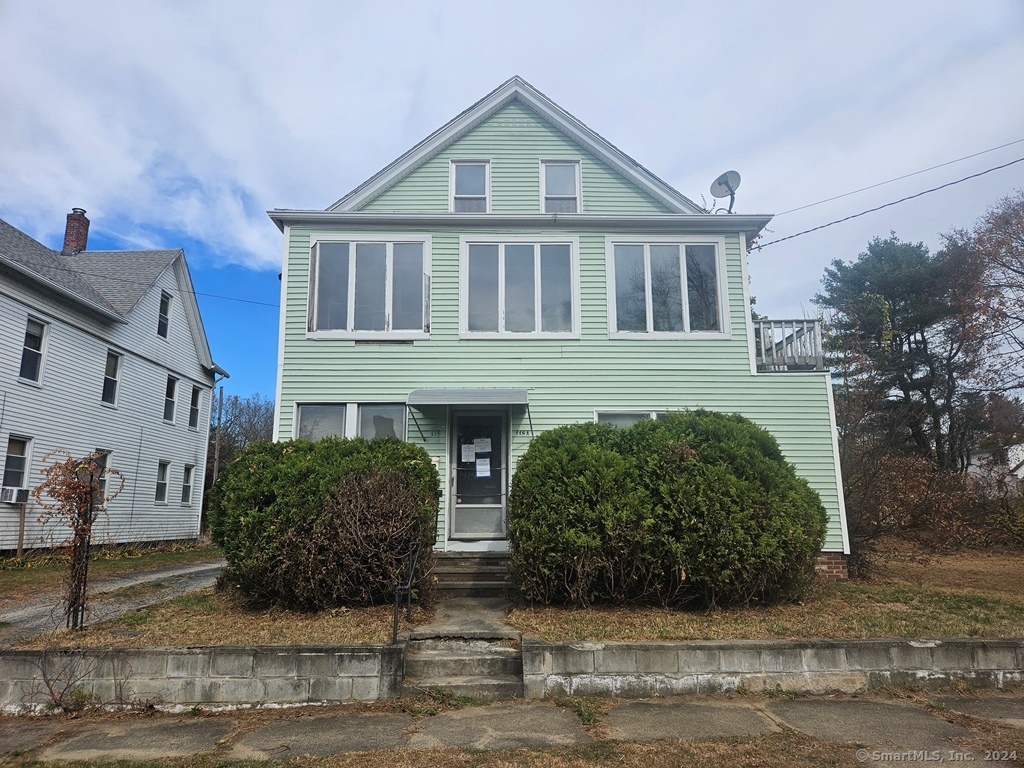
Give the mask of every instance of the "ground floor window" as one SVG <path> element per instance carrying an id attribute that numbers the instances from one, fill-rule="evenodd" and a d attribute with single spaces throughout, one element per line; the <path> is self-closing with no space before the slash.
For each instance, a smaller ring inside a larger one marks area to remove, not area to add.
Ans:
<path id="1" fill-rule="evenodd" d="M 354 403 L 297 404 L 297 422 L 296 437 L 315 441 L 327 436 L 346 437 L 362 437 L 366 439 L 389 438 L 406 439 L 406 406 L 402 404 L 376 403 L 372 404 Z"/>
<path id="2" fill-rule="evenodd" d="M 2 486 L 7 487 L 23 488 L 27 486 L 27 467 L 29 439 L 11 436 L 8 441 L 5 460 Z"/>
<path id="3" fill-rule="evenodd" d="M 315 441 L 328 436 L 345 436 L 346 406 L 343 404 L 304 404 L 297 406 L 297 438 Z"/>
<path id="4" fill-rule="evenodd" d="M 667 413 L 666 411 L 632 410 L 624 410 L 622 411 L 597 411 L 595 414 L 595 420 L 599 423 L 607 423 L 619 428 L 627 427 L 644 419 L 663 419 Z"/>

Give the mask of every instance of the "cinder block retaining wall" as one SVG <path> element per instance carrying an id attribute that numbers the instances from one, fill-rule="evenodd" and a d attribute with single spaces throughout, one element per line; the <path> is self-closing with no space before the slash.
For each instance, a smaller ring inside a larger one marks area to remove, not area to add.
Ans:
<path id="1" fill-rule="evenodd" d="M 394 697 L 402 680 L 404 645 L 355 645 L 351 646 L 263 646 L 241 647 L 58 650 L 36 651 L 0 651 L 0 711 L 21 711 L 44 708 L 55 698 L 50 688 L 68 695 L 93 694 L 103 704 L 153 703 L 166 705 L 295 704 L 353 700 L 372 700 Z"/>
<path id="2" fill-rule="evenodd" d="M 603 693 L 626 697 L 733 691 L 738 689 L 825 692 L 855 692 L 887 685 L 940 687 L 957 680 L 979 688 L 1002 688 L 1024 683 L 1024 640 L 894 640 L 746 641 L 635 643 L 549 643 L 523 638 L 524 695 L 534 698 L 558 694 L 581 695 Z M 45 708 L 56 695 L 88 695 L 105 704 L 222 705 L 297 704 L 392 698 L 402 682 L 405 646 L 399 645 L 301 646 L 0 651 L 0 711 L 13 712 Z"/>
<path id="3" fill-rule="evenodd" d="M 524 696 L 538 698 L 547 695 L 582 695 L 603 693 L 624 697 L 634 697 L 730 691 L 739 689 L 826 692 L 855 692 L 888 685 L 940 687 L 957 679 L 973 687 L 998 688 L 1024 682 L 1024 640 L 887 640 L 675 642 L 634 644 L 589 642 L 571 643 L 546 643 L 523 638 Z"/>

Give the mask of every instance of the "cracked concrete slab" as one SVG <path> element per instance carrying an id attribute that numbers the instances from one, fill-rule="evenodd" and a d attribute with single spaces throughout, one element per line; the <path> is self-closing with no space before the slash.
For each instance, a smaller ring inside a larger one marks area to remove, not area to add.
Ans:
<path id="1" fill-rule="evenodd" d="M 61 723 L 53 722 L 27 722 L 23 719 L 19 720 L 11 719 L 2 719 L 0 723 L 0 757 L 22 752 L 32 749 L 45 742 L 65 727 Z"/>
<path id="2" fill-rule="evenodd" d="M 970 731 L 910 706 L 864 700 L 808 700 L 801 700 L 772 702 L 766 707 L 772 714 L 791 727 L 817 739 L 830 742 L 853 743 L 922 750 L 940 750 L 950 748 L 952 739 L 970 736 Z"/>
<path id="3" fill-rule="evenodd" d="M 1024 728 L 1024 698 L 1014 698 L 989 697 L 974 699 L 952 696 L 935 698 L 935 703 L 944 705 L 954 711 L 983 719 L 992 720 L 1018 728 Z"/>
<path id="4" fill-rule="evenodd" d="M 240 735 L 227 755 L 228 759 L 288 759 L 300 755 L 324 756 L 347 752 L 400 748 L 408 745 L 409 737 L 404 731 L 412 725 L 413 716 L 401 714 L 336 714 L 304 717 L 276 721 Z"/>
<path id="5" fill-rule="evenodd" d="M 449 746 L 460 746 L 475 749 L 491 749 L 539 748 L 576 745 L 586 743 L 591 740 L 576 715 L 549 705 L 499 705 L 487 707 L 476 707 L 443 713 L 419 722 L 409 741 L 409 746 L 415 748 L 429 748 Z"/>
<path id="6" fill-rule="evenodd" d="M 63 741 L 45 746 L 37 756 L 42 761 L 154 760 L 162 758 L 185 757 L 214 750 L 222 740 L 228 736 L 235 727 L 235 722 L 227 719 L 213 718 L 170 719 L 158 718 L 145 722 L 133 719 L 79 723 L 75 725 L 69 737 Z"/>
<path id="7" fill-rule="evenodd" d="M 771 720 L 749 706 L 720 703 L 703 703 L 667 699 L 634 701 L 615 706 L 607 713 L 608 737 L 619 740 L 644 742 L 663 739 L 704 740 L 762 734 L 780 730 Z"/>

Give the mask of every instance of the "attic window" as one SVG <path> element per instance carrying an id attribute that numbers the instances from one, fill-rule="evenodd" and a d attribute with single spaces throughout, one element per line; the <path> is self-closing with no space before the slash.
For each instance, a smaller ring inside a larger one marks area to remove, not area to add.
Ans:
<path id="1" fill-rule="evenodd" d="M 580 208 L 579 203 L 579 163 L 574 161 L 542 161 L 542 172 L 541 179 L 542 187 L 543 213 L 578 213 Z"/>
<path id="2" fill-rule="evenodd" d="M 489 163 L 485 161 L 453 161 L 451 174 L 450 185 L 452 191 L 451 210 L 455 212 L 466 213 L 487 213 L 489 209 Z"/>
<path id="3" fill-rule="evenodd" d="M 162 292 L 160 302 L 157 333 L 162 338 L 168 338 L 169 320 L 171 300 L 171 296 L 167 292 Z"/>

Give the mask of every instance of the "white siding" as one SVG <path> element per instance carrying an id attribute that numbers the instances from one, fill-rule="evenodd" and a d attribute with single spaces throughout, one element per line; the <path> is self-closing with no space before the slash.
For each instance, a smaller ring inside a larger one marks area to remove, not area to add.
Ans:
<path id="1" fill-rule="evenodd" d="M 29 464 L 31 488 L 42 482 L 43 457 L 52 450 L 64 449 L 78 457 L 99 448 L 113 451 L 109 466 L 123 473 L 126 487 L 97 519 L 93 541 L 99 543 L 189 538 L 198 535 L 213 379 L 200 366 L 172 265 L 130 314 L 126 325 L 83 315 L 79 309 L 23 283 L 0 278 L 0 462 L 4 461 L 9 435 L 31 437 Z M 26 318 L 30 315 L 48 322 L 42 376 L 39 386 L 17 380 Z M 68 531 L 48 528 L 37 521 L 42 511 L 33 499 L 26 510 L 25 548 L 61 543 Z M 0 551 L 17 547 L 20 510 L 16 505 L 0 504 Z M 122 355 L 115 407 L 100 402 L 108 349 Z M 157 316 L 161 290 L 173 295 L 168 339 L 157 336 Z M 164 395 L 168 374 L 179 379 L 174 424 L 163 422 Z M 157 466 L 160 461 L 170 461 L 168 503 L 154 503 Z M 186 463 L 195 467 L 191 505 L 180 504 L 182 479 Z M 193 384 L 201 388 L 199 428 L 188 427 L 189 407 Z"/>

